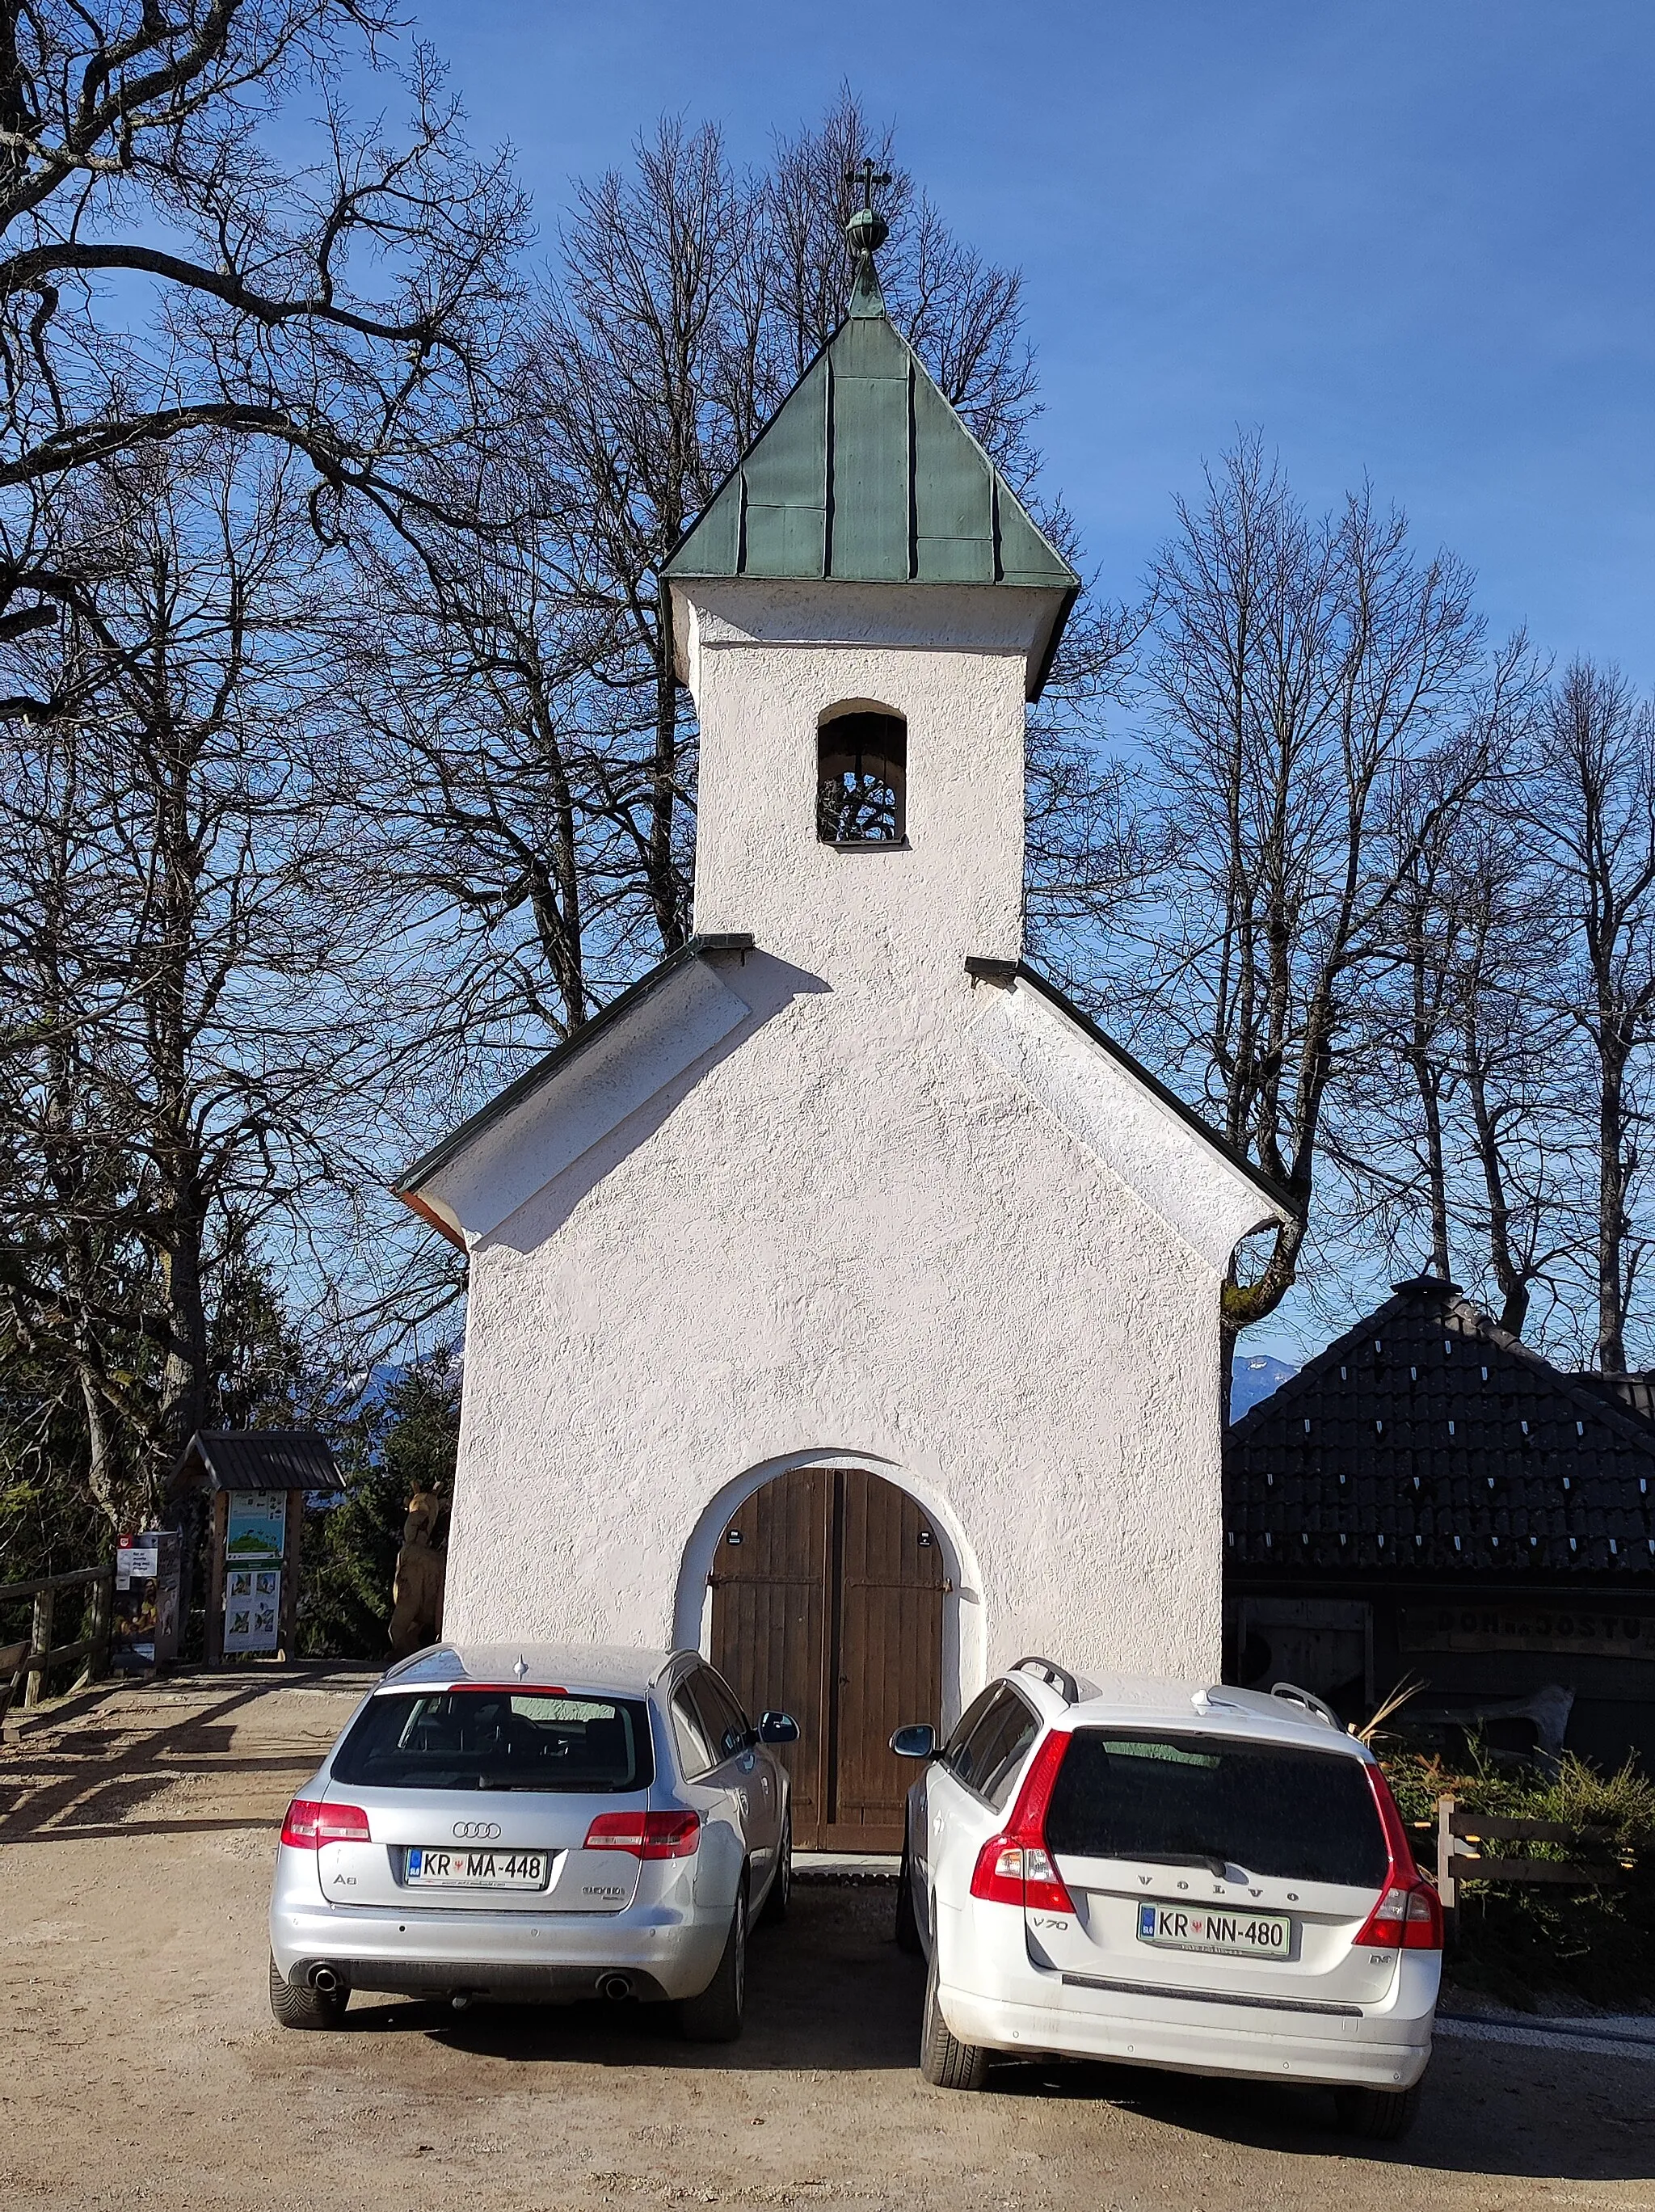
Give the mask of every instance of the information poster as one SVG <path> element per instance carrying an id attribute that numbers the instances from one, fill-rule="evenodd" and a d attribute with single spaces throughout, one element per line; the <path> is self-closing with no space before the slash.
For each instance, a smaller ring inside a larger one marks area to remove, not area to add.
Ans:
<path id="1" fill-rule="evenodd" d="M 228 1566 L 252 1566 L 264 1562 L 280 1562 L 283 1557 L 288 1492 L 233 1492 L 228 1494 L 226 1559 Z"/>
<path id="2" fill-rule="evenodd" d="M 122 1534 L 118 1542 L 115 1588 L 118 1591 L 127 1591 L 135 1581 L 141 1582 L 155 1578 L 160 1571 L 159 1532 L 147 1532 L 139 1535 Z"/>
<path id="3" fill-rule="evenodd" d="M 233 1568 L 226 1575 L 226 1604 L 223 1648 L 225 1654 L 270 1652 L 278 1648 L 281 1611 L 281 1573 L 277 1570 Z"/>

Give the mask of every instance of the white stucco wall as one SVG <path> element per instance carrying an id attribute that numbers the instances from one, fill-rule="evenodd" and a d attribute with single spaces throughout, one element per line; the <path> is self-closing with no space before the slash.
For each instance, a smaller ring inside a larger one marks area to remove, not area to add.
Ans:
<path id="1" fill-rule="evenodd" d="M 1028 987 L 972 981 L 965 956 L 1017 957 L 1021 893 L 1023 698 L 1033 596 L 996 589 L 735 585 L 680 594 L 679 623 L 702 721 L 696 927 L 754 933 L 755 954 L 718 956 L 646 1000 L 583 1078 L 579 1061 L 425 1192 L 467 1229 L 473 1262 L 461 1453 L 451 1540 L 446 1627 L 458 1637 L 681 1641 L 698 1629 L 709 1548 L 742 1497 L 767 1474 L 813 1458 L 867 1466 L 912 1489 L 936 1521 L 955 1583 L 946 1632 L 951 1706 L 1021 1650 L 1040 1650 L 1082 1669 L 1217 1673 L 1221 1558 L 1217 1291 L 1228 1249 L 1267 1212 L 1256 1188 Z M 885 703 L 908 719 L 908 851 L 839 854 L 815 839 L 815 729 L 821 709 L 848 698 Z"/>

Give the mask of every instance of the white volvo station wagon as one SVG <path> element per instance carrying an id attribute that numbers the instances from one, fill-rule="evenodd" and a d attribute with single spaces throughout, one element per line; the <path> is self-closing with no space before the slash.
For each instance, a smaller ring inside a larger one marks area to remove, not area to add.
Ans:
<path id="1" fill-rule="evenodd" d="M 1334 2086 L 1344 2127 L 1373 2137 L 1397 2137 L 1409 2124 L 1430 2049 L 1441 1963 L 1441 1917 L 1435 1889 L 1421 1874 L 1379 1765 L 1317 1699 L 1285 1684 L 1270 1694 L 1161 1683 L 1084 1684 L 1049 1661 L 1027 1658 L 987 1687 L 940 1749 L 928 1725 L 898 1729 L 892 1750 L 928 1762 L 908 1801 L 896 1940 L 930 1959 L 920 2068 L 932 2083 L 967 2090 L 982 2086 L 991 2054 L 1067 2053 L 1205 2075 L 1264 2076 Z"/>
<path id="2" fill-rule="evenodd" d="M 785 1916 L 792 1873 L 788 1775 L 770 1747 L 797 1740 L 797 1723 L 776 1711 L 751 1724 L 726 1683 L 697 1654 L 530 1646 L 491 1650 L 440 1645 L 392 1668 L 359 1707 L 320 1768 L 289 1807 L 282 1829 L 270 1915 L 271 2009 L 286 2027 L 336 2027 L 354 1990 L 426 1995 L 462 2008 L 478 1998 L 570 2001 L 597 1996 L 676 2003 L 683 2032 L 699 2040 L 731 2039 L 742 2027 L 749 1919 Z"/>

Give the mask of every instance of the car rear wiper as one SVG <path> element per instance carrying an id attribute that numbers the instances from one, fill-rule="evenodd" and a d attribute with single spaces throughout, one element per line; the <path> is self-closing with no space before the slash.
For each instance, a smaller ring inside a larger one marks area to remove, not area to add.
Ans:
<path id="1" fill-rule="evenodd" d="M 1222 1855 L 1201 1852 L 1185 1853 L 1164 1853 L 1129 1850 L 1118 1854 L 1123 1857 L 1135 1859 L 1142 1863 L 1173 1866 L 1202 1867 L 1221 1876 L 1228 1874 L 1229 1862 Z"/>

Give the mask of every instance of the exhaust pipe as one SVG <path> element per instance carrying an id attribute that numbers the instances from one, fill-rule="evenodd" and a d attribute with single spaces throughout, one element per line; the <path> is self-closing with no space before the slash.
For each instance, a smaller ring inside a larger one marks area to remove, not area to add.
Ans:
<path id="1" fill-rule="evenodd" d="M 629 1978 L 623 1974 L 616 1972 L 604 1975 L 598 1980 L 598 1990 L 603 1997 L 613 2002 L 623 2001 L 631 1996 L 631 1985 Z"/>
<path id="2" fill-rule="evenodd" d="M 310 1985 L 312 1990 L 324 1994 L 332 1994 L 341 1987 L 340 1979 L 335 1969 L 324 1963 L 312 1967 L 309 1978 Z"/>
<path id="3" fill-rule="evenodd" d="M 452 2010 L 457 2013 L 463 2013 L 470 2008 L 472 2000 L 468 1992 L 456 1992 L 452 1996 L 450 2001 Z"/>

